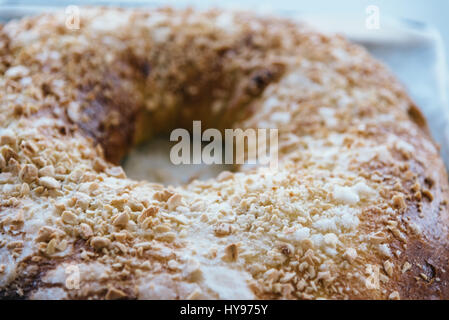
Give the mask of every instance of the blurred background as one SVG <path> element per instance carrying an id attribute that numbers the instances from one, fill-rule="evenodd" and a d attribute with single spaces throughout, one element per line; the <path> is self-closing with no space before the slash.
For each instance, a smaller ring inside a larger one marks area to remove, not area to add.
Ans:
<path id="1" fill-rule="evenodd" d="M 58 6 L 71 4 L 76 5 L 95 3 L 112 3 L 126 5 L 144 5 L 148 4 L 153 5 L 167 4 L 176 5 L 186 5 L 190 4 L 198 6 L 228 6 L 255 9 L 265 11 L 275 10 L 278 11 L 289 11 L 300 12 L 306 14 L 343 14 L 360 15 L 362 19 L 366 13 L 366 7 L 370 5 L 375 5 L 379 7 L 381 20 L 383 16 L 387 16 L 402 19 L 407 19 L 425 23 L 435 26 L 441 34 L 447 52 L 449 48 L 449 1 L 445 0 L 341 0 L 337 1 L 333 0 L 158 0 L 154 1 L 144 0 L 134 0 L 82 1 L 70 0 L 72 1 L 60 0 L 0 0 L 0 5 L 4 6 L 11 5 L 26 5 L 30 6 L 41 5 Z"/>

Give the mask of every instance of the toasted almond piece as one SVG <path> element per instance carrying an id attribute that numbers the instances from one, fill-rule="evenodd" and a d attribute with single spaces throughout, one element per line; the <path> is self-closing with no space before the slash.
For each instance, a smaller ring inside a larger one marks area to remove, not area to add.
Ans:
<path id="1" fill-rule="evenodd" d="M 75 225 L 78 223 L 78 218 L 75 214 L 70 211 L 64 211 L 61 216 L 64 223 L 68 224 Z"/>
<path id="2" fill-rule="evenodd" d="M 169 224 L 163 223 L 158 225 L 157 225 L 152 229 L 157 233 L 163 233 L 171 231 L 171 228 Z"/>
<path id="3" fill-rule="evenodd" d="M 57 243 L 58 245 L 57 239 L 54 238 L 48 243 L 46 249 L 46 253 L 47 255 L 51 255 L 55 253 L 56 251 Z"/>
<path id="4" fill-rule="evenodd" d="M 405 262 L 402 268 L 402 273 L 404 273 L 410 270 L 412 266 L 409 262 Z"/>
<path id="5" fill-rule="evenodd" d="M 141 223 L 147 218 L 151 216 L 155 216 L 159 211 L 159 208 L 157 207 L 150 207 L 146 209 L 140 214 L 140 215 L 137 220 L 140 224 Z"/>
<path id="6" fill-rule="evenodd" d="M 38 235 L 36 239 L 36 242 L 47 242 L 52 238 L 57 235 L 60 231 L 57 229 L 48 226 L 44 226 L 39 229 Z"/>
<path id="7" fill-rule="evenodd" d="M 91 227 L 87 224 L 85 223 L 81 223 L 80 228 L 80 234 L 83 239 L 87 239 L 93 236 L 93 232 Z"/>
<path id="8" fill-rule="evenodd" d="M 40 185 L 50 189 L 58 189 L 62 186 L 61 185 L 57 180 L 52 177 L 43 177 L 39 179 L 39 183 Z"/>
<path id="9" fill-rule="evenodd" d="M 345 259 L 350 263 L 352 263 L 357 257 L 357 252 L 356 250 L 352 248 L 349 248 L 344 252 L 343 257 Z"/>
<path id="10" fill-rule="evenodd" d="M 395 291 L 391 293 L 388 298 L 391 300 L 400 300 L 400 295 L 398 291 Z"/>
<path id="11" fill-rule="evenodd" d="M 1 151 L 1 155 L 2 155 L 5 162 L 5 164 L 9 162 L 12 158 L 17 160 L 19 158 L 17 152 L 16 152 L 8 146 L 4 146 L 0 149 Z"/>
<path id="12" fill-rule="evenodd" d="M 160 235 L 156 236 L 156 239 L 159 241 L 169 242 L 173 242 L 176 238 L 176 234 L 173 232 L 167 232 Z"/>
<path id="13" fill-rule="evenodd" d="M 183 269 L 183 275 L 186 280 L 190 282 L 199 282 L 203 277 L 203 272 L 201 269 L 199 262 L 195 260 L 189 260 Z"/>
<path id="14" fill-rule="evenodd" d="M 61 241 L 56 245 L 56 249 L 59 251 L 63 251 L 66 250 L 66 249 L 68 245 L 67 239 L 66 241 L 65 239 Z"/>
<path id="15" fill-rule="evenodd" d="M 128 251 L 128 247 L 122 243 L 115 241 L 113 244 L 113 246 L 119 250 L 123 253 L 127 253 Z"/>
<path id="16" fill-rule="evenodd" d="M 217 181 L 221 182 L 229 179 L 232 179 L 234 175 L 232 175 L 234 174 L 228 171 L 224 171 L 220 173 L 217 177 Z"/>
<path id="17" fill-rule="evenodd" d="M 30 183 L 34 181 L 38 178 L 38 171 L 36 166 L 32 164 L 25 164 L 20 171 L 19 176 L 21 180 L 25 182 Z"/>
<path id="18" fill-rule="evenodd" d="M 48 165 L 42 168 L 38 171 L 39 175 L 39 176 L 44 177 L 54 177 L 55 175 L 55 170 L 53 165 Z"/>
<path id="19" fill-rule="evenodd" d="M 94 161 L 94 170 L 98 172 L 103 172 L 107 167 L 105 161 L 100 158 L 96 158 Z"/>
<path id="20" fill-rule="evenodd" d="M 110 240 L 104 237 L 96 236 L 98 237 L 93 237 L 91 240 L 91 244 L 94 249 L 101 249 L 109 247 L 109 246 L 111 242 Z"/>
<path id="21" fill-rule="evenodd" d="M 23 210 L 19 210 L 14 218 L 12 219 L 12 223 L 17 224 L 21 224 L 25 221 L 24 216 Z"/>
<path id="22" fill-rule="evenodd" d="M 11 250 L 11 249 L 22 248 L 23 246 L 23 241 L 11 241 L 13 242 L 9 242 L 6 247 Z"/>
<path id="23" fill-rule="evenodd" d="M 173 194 L 167 201 L 168 209 L 170 210 L 174 210 L 179 206 L 182 204 L 182 196 L 179 194 Z"/>
<path id="24" fill-rule="evenodd" d="M 20 188 L 20 195 L 23 197 L 28 196 L 30 192 L 30 188 L 28 184 L 26 183 L 22 183 L 21 187 Z"/>
<path id="25" fill-rule="evenodd" d="M 430 190 L 426 189 L 422 191 L 422 195 L 425 197 L 431 202 L 434 200 L 434 197 Z"/>
<path id="26" fill-rule="evenodd" d="M 110 288 L 107 293 L 105 297 L 106 300 L 113 300 L 122 299 L 126 297 L 127 296 L 126 293 L 121 290 L 114 288 Z"/>
<path id="27" fill-rule="evenodd" d="M 385 271 L 389 277 L 392 277 L 393 275 L 394 270 L 394 266 L 391 262 L 387 260 L 388 261 L 385 261 L 383 265 L 385 270 Z"/>
<path id="28" fill-rule="evenodd" d="M 26 67 L 21 65 L 17 65 L 17 66 L 10 67 L 9 70 L 8 68 L 4 74 L 4 75 L 6 78 L 15 79 L 19 79 L 28 75 L 29 73 L 29 69 Z"/>
<path id="29" fill-rule="evenodd" d="M 129 218 L 128 214 L 126 212 L 122 212 L 115 217 L 113 221 L 113 225 L 119 227 L 124 227 L 128 224 Z"/>
<path id="30" fill-rule="evenodd" d="M 162 202 L 166 202 L 173 194 L 173 193 L 167 190 L 162 190 L 164 191 L 159 191 L 154 194 L 153 198 L 158 201 Z"/>
<path id="31" fill-rule="evenodd" d="M 237 245 L 233 243 L 233 244 L 228 245 L 225 249 L 225 253 L 224 260 L 231 262 L 236 261 L 238 257 L 238 249 Z"/>
<path id="32" fill-rule="evenodd" d="M 114 166 L 116 167 L 111 167 L 106 169 L 105 172 L 109 175 L 116 178 L 126 178 L 126 176 L 125 172 L 124 172 L 122 167 L 118 166 Z"/>
<path id="33" fill-rule="evenodd" d="M 2 169 L 6 167 L 6 161 L 1 153 L 0 154 L 0 169 Z"/>
<path id="34" fill-rule="evenodd" d="M 116 233 L 113 233 L 113 235 L 115 239 L 116 240 L 120 242 L 125 242 L 127 238 L 127 234 L 124 232 L 120 232 Z"/>
<path id="35" fill-rule="evenodd" d="M 230 224 L 220 223 L 214 227 L 214 234 L 218 237 L 226 236 L 231 234 L 233 230 L 231 225 Z"/>
<path id="36" fill-rule="evenodd" d="M 148 229 L 153 223 L 153 218 L 151 217 L 146 218 L 141 224 L 141 227 L 144 229 Z"/>
<path id="37" fill-rule="evenodd" d="M 8 129 L 4 129 L 1 134 L 0 137 L 0 145 L 4 145 L 8 144 L 14 146 L 16 143 L 16 136 L 12 130 Z"/>
<path id="38" fill-rule="evenodd" d="M 403 196 L 401 195 L 394 195 L 392 199 L 394 207 L 400 209 L 406 209 L 407 207 L 406 203 Z"/>

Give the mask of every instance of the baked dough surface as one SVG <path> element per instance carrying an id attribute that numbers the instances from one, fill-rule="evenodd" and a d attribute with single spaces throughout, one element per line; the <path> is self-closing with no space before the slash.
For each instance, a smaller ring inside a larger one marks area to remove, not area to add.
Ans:
<path id="1" fill-rule="evenodd" d="M 437 147 L 430 137 L 423 116 L 391 73 L 361 48 L 336 35 L 326 36 L 292 21 L 242 12 L 159 9 L 149 10 L 82 8 L 80 30 L 67 30 L 63 13 L 46 14 L 10 22 L 0 28 L 0 296 L 4 298 L 51 299 L 155 299 L 318 299 L 449 299 L 448 178 Z M 210 127 L 279 128 L 280 164 L 277 171 L 262 167 L 235 173 L 224 172 L 214 179 L 175 188 L 127 179 L 121 167 L 115 165 L 135 143 L 176 127 L 191 127 L 192 120 L 201 120 Z"/>

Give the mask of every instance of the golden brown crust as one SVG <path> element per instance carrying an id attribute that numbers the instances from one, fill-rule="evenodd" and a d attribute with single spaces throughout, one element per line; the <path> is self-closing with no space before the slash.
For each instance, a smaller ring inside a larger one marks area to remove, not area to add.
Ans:
<path id="1" fill-rule="evenodd" d="M 366 51 L 338 36 L 325 36 L 290 21 L 240 12 L 160 9 L 144 11 L 106 8 L 83 8 L 80 31 L 67 30 L 64 25 L 64 15 L 56 13 L 11 22 L 0 29 L 0 201 L 0 293 L 3 298 L 57 299 L 178 298 L 393 299 L 449 299 L 448 250 L 448 179 L 437 148 L 429 136 L 424 117 L 389 71 L 369 56 Z M 279 128 L 280 160 L 279 170 L 262 168 L 223 174 L 210 181 L 197 181 L 176 189 L 127 179 L 121 168 L 113 165 L 138 141 L 179 126 L 190 127 L 191 120 L 202 120 L 207 127 Z"/>

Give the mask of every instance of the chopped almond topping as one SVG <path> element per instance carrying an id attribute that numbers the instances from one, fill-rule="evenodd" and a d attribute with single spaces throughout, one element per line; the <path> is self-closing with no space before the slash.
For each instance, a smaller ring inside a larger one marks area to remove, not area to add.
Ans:
<path id="1" fill-rule="evenodd" d="M 178 206 L 182 205 L 182 196 L 179 194 L 173 194 L 167 201 L 168 209 L 171 210 L 175 210 Z"/>
<path id="2" fill-rule="evenodd" d="M 424 197 L 426 197 L 431 203 L 434 199 L 434 197 L 430 190 L 426 190 L 428 189 L 424 190 L 423 189 L 422 193 Z"/>
<path id="3" fill-rule="evenodd" d="M 5 145 L 10 144 L 8 145 L 14 146 L 16 143 L 16 137 L 13 131 L 11 130 L 3 130 L 3 131 L 0 136 L 0 145 Z"/>
<path id="4" fill-rule="evenodd" d="M 78 217 L 73 213 L 69 211 L 64 211 L 61 216 L 64 223 L 69 224 L 70 224 L 74 225 L 78 223 Z"/>
<path id="5" fill-rule="evenodd" d="M 126 178 L 126 176 L 125 172 L 124 172 L 122 167 L 118 166 L 114 166 L 116 167 L 111 167 L 106 169 L 105 172 L 109 175 L 116 178 Z"/>
<path id="6" fill-rule="evenodd" d="M 352 263 L 357 257 L 357 252 L 356 250 L 352 248 L 348 248 L 343 255 L 344 258 L 350 263 Z"/>
<path id="7" fill-rule="evenodd" d="M 140 223 L 142 223 L 146 218 L 155 216 L 159 211 L 159 208 L 157 207 L 148 207 L 150 208 L 145 209 L 140 215 L 137 220 Z"/>
<path id="8" fill-rule="evenodd" d="M 410 270 L 412 266 L 409 262 L 405 262 L 402 268 L 401 272 L 404 273 Z"/>
<path id="9" fill-rule="evenodd" d="M 107 293 L 105 297 L 106 300 L 113 300 L 122 299 L 126 297 L 127 296 L 126 293 L 121 290 L 114 288 L 110 288 Z"/>
<path id="10" fill-rule="evenodd" d="M 391 300 L 400 300 L 400 295 L 398 291 L 395 291 L 391 293 L 388 298 Z"/>
<path id="11" fill-rule="evenodd" d="M 159 191 L 154 194 L 154 199 L 157 200 L 161 202 L 167 202 L 167 201 L 173 194 L 174 193 L 167 191 L 169 190 L 162 190 L 164 191 Z"/>
<path id="12" fill-rule="evenodd" d="M 52 189 L 59 189 L 61 186 L 59 182 L 55 179 L 51 177 L 43 177 L 39 179 L 39 184 L 47 188 Z"/>
<path id="13" fill-rule="evenodd" d="M 396 195 L 392 197 L 393 204 L 394 206 L 399 209 L 406 209 L 407 207 L 406 203 L 403 196 L 401 195 Z"/>
<path id="14" fill-rule="evenodd" d="M 230 224 L 220 223 L 214 227 L 214 231 L 215 235 L 220 237 L 230 235 L 232 232 L 232 227 Z"/>
<path id="15" fill-rule="evenodd" d="M 421 190 L 421 186 L 419 182 L 417 182 L 413 185 L 412 185 L 411 189 L 413 192 L 417 192 Z"/>
<path id="16" fill-rule="evenodd" d="M 81 225 L 80 223 L 80 234 L 83 239 L 87 239 L 93 236 L 93 232 L 91 227 L 87 224 L 86 223 L 82 223 Z"/>
<path id="17" fill-rule="evenodd" d="M 238 248 L 236 244 L 229 244 L 225 249 L 225 254 L 224 259 L 227 261 L 232 262 L 237 260 L 238 256 Z"/>
<path id="18" fill-rule="evenodd" d="M 109 247 L 110 243 L 111 243 L 110 240 L 104 237 L 93 237 L 90 242 L 92 246 L 96 249 L 100 249 Z"/>
<path id="19" fill-rule="evenodd" d="M 227 171 L 224 171 L 220 173 L 217 177 L 217 181 L 221 182 L 227 180 L 231 179 L 233 178 L 233 174 L 231 172 Z"/>
<path id="20" fill-rule="evenodd" d="M 113 225 L 119 227 L 124 227 L 128 224 L 129 218 L 128 213 L 124 212 L 123 212 L 119 214 L 113 219 Z"/>
<path id="21" fill-rule="evenodd" d="M 22 167 L 22 168 L 19 175 L 21 180 L 22 180 L 25 182 L 30 183 L 34 181 L 38 178 L 38 171 L 36 167 L 32 164 L 27 164 Z"/>
<path id="22" fill-rule="evenodd" d="M 36 242 L 47 242 L 52 238 L 58 235 L 60 232 L 59 230 L 52 227 L 46 226 L 42 226 L 44 227 L 41 227 L 38 233 L 38 235 L 36 239 Z"/>
<path id="23" fill-rule="evenodd" d="M 384 264 L 384 269 L 388 276 L 391 277 L 393 276 L 394 268 L 394 264 L 389 261 L 385 261 Z"/>

